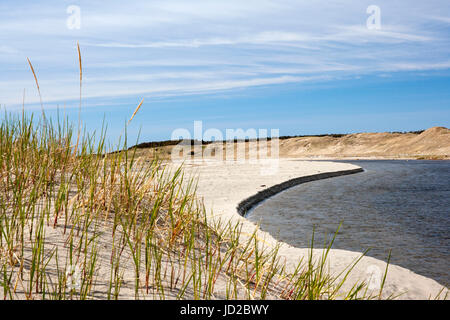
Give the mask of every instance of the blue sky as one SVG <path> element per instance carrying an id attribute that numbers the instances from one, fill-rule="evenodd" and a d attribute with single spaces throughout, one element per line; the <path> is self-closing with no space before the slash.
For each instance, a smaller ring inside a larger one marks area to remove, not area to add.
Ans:
<path id="1" fill-rule="evenodd" d="M 280 135 L 418 130 L 434 126 L 450 126 L 450 4 L 449 0 L 409 1 L 380 0 L 360 1 L 243 0 L 139 1 L 46 1 L 1 0 L 0 5 L 0 103 L 3 109 L 14 112 L 21 110 L 23 93 L 25 88 L 26 110 L 40 112 L 39 98 L 26 58 L 30 58 L 38 75 L 45 108 L 49 115 L 54 115 L 58 107 L 76 123 L 78 115 L 79 80 L 76 41 L 81 45 L 84 72 L 82 120 L 89 129 L 98 129 L 105 117 L 111 139 L 118 135 L 142 98 L 146 101 L 128 129 L 132 141 L 141 129 L 141 141 L 169 139 L 174 128 L 186 128 L 193 131 L 193 120 L 202 120 L 204 128 L 251 128 L 280 129 Z M 367 28 L 369 4 L 380 7 L 380 29 Z M 66 21 L 73 15 L 66 11 L 72 4 L 80 9 L 80 28 L 69 28 Z"/>

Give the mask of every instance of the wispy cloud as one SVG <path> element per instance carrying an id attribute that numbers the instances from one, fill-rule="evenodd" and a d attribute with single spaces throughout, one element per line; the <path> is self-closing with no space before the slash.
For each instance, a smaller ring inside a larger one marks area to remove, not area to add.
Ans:
<path id="1" fill-rule="evenodd" d="M 386 70 L 399 71 L 415 71 L 436 70 L 442 70 L 449 69 L 450 67 L 450 61 L 446 61 L 448 62 L 436 63 L 399 63 L 386 66 Z"/>
<path id="2" fill-rule="evenodd" d="M 426 18 L 440 22 L 447 23 L 445 24 L 450 24 L 450 17 L 448 16 L 426 16 Z"/>
<path id="3" fill-rule="evenodd" d="M 270 31 L 272 32 L 264 32 L 253 35 L 242 36 L 235 38 L 219 38 L 197 39 L 190 39 L 175 41 L 159 41 L 153 42 L 132 44 L 130 43 L 119 43 L 115 42 L 109 43 L 87 43 L 84 45 L 93 46 L 115 48 L 129 48 L 133 49 L 140 48 L 152 48 L 189 47 L 196 48 L 204 46 L 224 46 L 244 44 L 277 44 L 297 42 L 304 42 L 318 40 L 318 38 L 308 35 L 286 32 Z"/>
<path id="4" fill-rule="evenodd" d="M 205 46 L 224 46 L 247 45 L 284 45 L 291 46 L 295 44 L 303 43 L 305 48 L 319 48 L 318 45 L 332 41 L 337 42 L 352 42 L 360 40 L 375 42 L 392 42 L 392 40 L 418 42 L 437 40 L 432 37 L 405 32 L 394 31 L 397 29 L 392 26 L 384 26 L 383 30 L 374 32 L 361 25 L 354 25 L 352 26 L 334 26 L 337 31 L 324 35 L 277 31 L 268 31 L 231 38 L 186 39 L 174 41 L 158 41 L 141 43 L 113 42 L 106 43 L 102 42 L 87 42 L 83 44 L 88 46 L 112 48 L 126 48 L 130 49 L 151 48 L 167 48 L 178 47 L 197 48 Z"/>

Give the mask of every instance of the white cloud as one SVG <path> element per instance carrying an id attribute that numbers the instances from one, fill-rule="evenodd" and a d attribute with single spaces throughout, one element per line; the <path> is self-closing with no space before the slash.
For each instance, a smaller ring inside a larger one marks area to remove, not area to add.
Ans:
<path id="1" fill-rule="evenodd" d="M 450 61 L 446 61 L 448 62 L 436 63 L 402 63 L 392 64 L 386 67 L 387 72 L 388 71 L 414 71 L 435 70 L 440 70 L 449 69 L 450 67 Z"/>
<path id="2" fill-rule="evenodd" d="M 446 16 L 448 17 L 438 16 L 426 16 L 426 18 L 440 22 L 447 23 L 445 24 L 450 24 L 450 17 Z"/>

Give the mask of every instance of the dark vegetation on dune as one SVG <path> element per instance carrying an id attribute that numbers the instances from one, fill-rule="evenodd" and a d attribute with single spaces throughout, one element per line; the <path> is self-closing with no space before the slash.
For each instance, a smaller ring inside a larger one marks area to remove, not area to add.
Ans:
<path id="1" fill-rule="evenodd" d="M 184 139 L 186 140 L 178 139 L 180 140 L 175 140 L 155 141 L 145 142 L 137 144 L 129 148 L 129 150 L 134 149 L 155 148 L 160 147 L 177 145 L 181 143 L 187 145 L 191 144 L 191 146 L 198 144 L 205 145 L 211 144 L 213 141 L 198 140 L 192 139 Z M 284 140 L 292 138 L 317 137 L 328 137 L 337 138 L 344 137 L 350 134 L 328 134 L 310 135 L 288 135 L 279 137 L 280 140 Z M 236 142 L 242 142 L 259 141 L 263 139 L 266 140 L 266 139 L 270 141 L 273 138 L 268 137 L 266 138 L 247 138 L 243 139 L 223 140 L 223 142 L 231 141 Z M 426 130 L 419 130 L 417 131 L 394 131 L 388 133 L 395 134 L 420 134 Z"/>

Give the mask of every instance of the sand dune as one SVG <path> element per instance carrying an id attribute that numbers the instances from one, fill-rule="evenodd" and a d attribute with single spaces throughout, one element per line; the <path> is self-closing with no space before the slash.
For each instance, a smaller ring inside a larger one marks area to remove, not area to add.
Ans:
<path id="1" fill-rule="evenodd" d="M 309 137 L 291 138 L 280 141 L 280 157 L 309 157 L 313 156 L 326 157 L 381 157 L 404 158 L 450 158 L 450 130 L 443 127 L 433 127 L 419 134 L 411 133 L 363 133 L 351 134 L 336 138 L 331 136 L 321 137 Z"/>
<path id="2" fill-rule="evenodd" d="M 359 133 L 343 135 L 309 136 L 283 138 L 279 139 L 279 153 L 280 158 L 325 159 L 356 158 L 385 159 L 450 159 L 450 130 L 444 127 L 433 127 L 420 133 Z M 231 143 L 216 142 L 203 145 L 203 148 L 193 148 L 187 154 L 186 158 L 214 158 L 219 159 L 216 152 L 211 152 L 211 149 L 221 150 L 223 159 L 237 160 L 238 149 L 245 150 L 245 158 L 248 159 L 257 154 L 261 144 L 256 141 Z M 156 153 L 165 160 L 171 158 L 176 142 L 166 146 L 162 141 L 163 146 L 148 147 L 151 143 L 140 144 L 138 154 L 142 156 L 152 156 Z"/>

